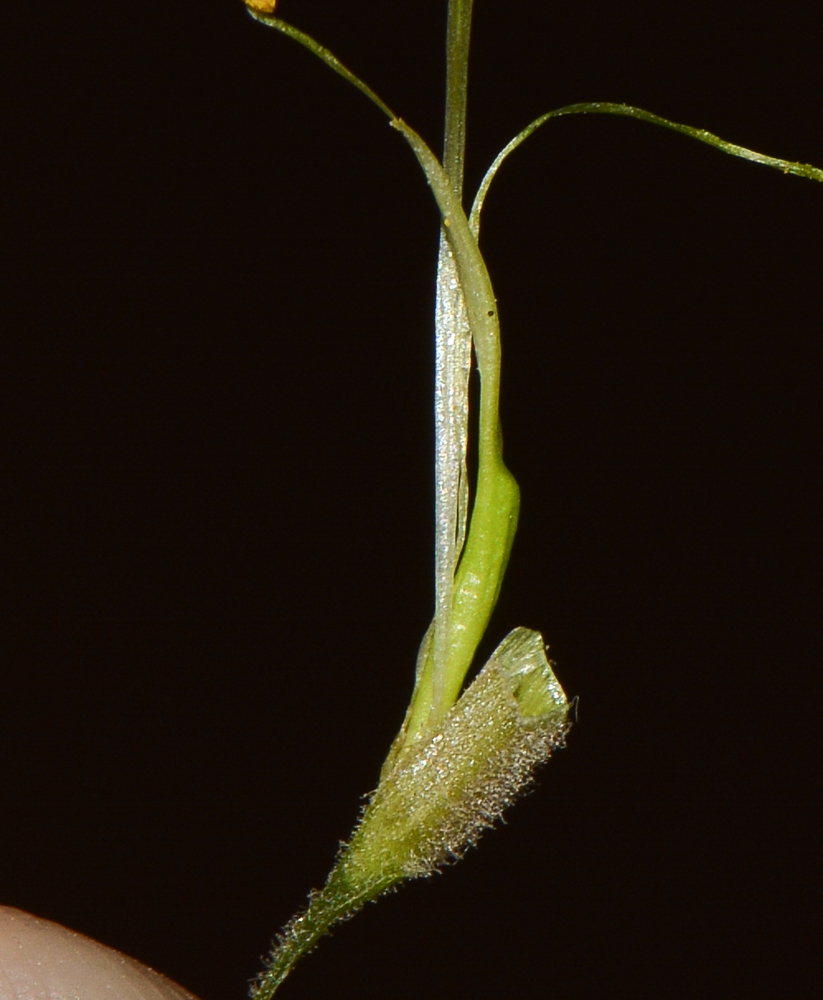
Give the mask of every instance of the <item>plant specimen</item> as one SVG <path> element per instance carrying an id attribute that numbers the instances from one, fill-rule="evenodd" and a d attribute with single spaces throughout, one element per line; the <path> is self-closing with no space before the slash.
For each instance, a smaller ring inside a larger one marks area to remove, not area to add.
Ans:
<path id="1" fill-rule="evenodd" d="M 610 114 L 628 116 L 673 129 L 733 155 L 811 179 L 823 181 L 823 170 L 763 155 L 725 141 L 708 132 L 669 121 L 646 111 L 616 103 L 578 103 L 547 113 L 528 125 L 503 149 L 487 171 L 469 211 L 462 206 L 468 59 L 472 0 L 450 0 L 447 31 L 447 69 L 444 150 L 440 161 L 421 137 L 321 44 L 275 16 L 272 0 L 246 0 L 253 17 L 298 42 L 365 94 L 389 119 L 416 156 L 439 207 L 442 222 L 436 286 L 435 483 L 435 613 L 419 649 L 415 686 L 405 720 L 388 754 L 377 789 L 372 794 L 348 843 L 343 846 L 324 888 L 311 894 L 307 908 L 291 920 L 275 943 L 268 967 L 252 987 L 255 1000 L 269 1000 L 299 958 L 335 923 L 405 879 L 426 875 L 461 855 L 528 784 L 536 767 L 564 742 L 573 709 L 546 659 L 544 641 L 537 632 L 515 627 L 464 692 L 462 688 L 498 597 L 517 525 L 519 486 L 504 464 L 499 409 L 501 354 L 497 302 L 478 242 L 481 209 L 489 186 L 506 157 L 538 128 L 554 117 L 572 114 Z M 476 422 L 477 474 L 470 498 L 466 456 L 470 430 L 469 389 L 473 350 L 481 384 Z"/>

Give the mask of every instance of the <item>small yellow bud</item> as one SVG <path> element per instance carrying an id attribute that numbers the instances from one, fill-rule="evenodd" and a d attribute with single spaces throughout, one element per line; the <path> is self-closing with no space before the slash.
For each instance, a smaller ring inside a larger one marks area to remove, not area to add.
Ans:
<path id="1" fill-rule="evenodd" d="M 245 0 L 246 5 L 253 10 L 263 14 L 271 14 L 275 11 L 276 0 Z"/>

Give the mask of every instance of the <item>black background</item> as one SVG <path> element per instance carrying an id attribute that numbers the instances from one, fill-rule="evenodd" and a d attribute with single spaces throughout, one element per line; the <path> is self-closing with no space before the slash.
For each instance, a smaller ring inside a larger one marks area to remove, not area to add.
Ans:
<path id="1" fill-rule="evenodd" d="M 273 932 L 323 878 L 405 712 L 417 644 L 431 613 L 431 339 L 437 212 L 411 153 L 373 106 L 299 47 L 251 20 L 238 2 L 22 5 L 4 12 L 2 81 L 2 686 L 0 696 L 0 901 L 77 928 L 164 971 L 207 1000 L 242 997 Z M 551 122 L 505 165 L 489 196 L 481 237 L 500 303 L 504 345 L 503 413 L 507 460 L 524 491 L 521 528 L 485 652 L 516 624 L 543 631 L 567 692 L 581 696 L 581 720 L 530 796 L 462 864 L 433 880 L 407 887 L 336 931 L 282 988 L 282 998 L 819 996 L 815 903 L 819 892 L 820 498 L 823 189 L 634 121 L 588 117 Z M 477 1 L 471 77 L 468 184 L 471 190 L 498 149 L 538 113 L 576 100 L 626 101 L 771 154 L 823 165 L 823 97 L 818 3 L 512 4 Z M 321 39 L 433 143 L 439 143 L 445 2 L 281 0 L 281 15 Z"/>

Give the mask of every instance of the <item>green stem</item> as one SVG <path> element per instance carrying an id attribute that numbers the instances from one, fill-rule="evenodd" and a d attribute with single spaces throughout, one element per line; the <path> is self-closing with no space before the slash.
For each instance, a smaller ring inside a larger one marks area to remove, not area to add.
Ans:
<path id="1" fill-rule="evenodd" d="M 405 744 L 433 729 L 456 699 L 497 600 L 517 524 L 520 497 L 517 484 L 502 462 L 502 439 L 498 417 L 500 362 L 499 330 L 496 303 L 488 273 L 449 175 L 419 135 L 399 120 L 381 99 L 321 44 L 284 21 L 250 10 L 251 16 L 302 44 L 376 104 L 407 139 L 425 172 L 442 213 L 444 227 L 463 295 L 481 380 L 478 444 L 478 477 L 474 506 L 464 549 L 453 583 L 451 604 L 442 667 L 435 679 L 433 644 L 420 666 L 406 724 L 390 753 L 389 768 Z M 450 0 L 450 37 L 454 43 L 448 50 L 446 143 L 454 172 L 461 176 L 465 135 L 466 80 L 471 9 L 470 0 Z"/>
<path id="2" fill-rule="evenodd" d="M 336 922 L 348 918 L 399 880 L 399 876 L 393 876 L 354 886 L 348 880 L 342 865 L 338 864 L 331 873 L 323 890 L 311 894 L 308 905 L 305 910 L 294 916 L 278 936 L 270 955 L 268 968 L 253 983 L 251 993 L 253 1000 L 270 1000 L 301 957 L 308 953 Z"/>
<path id="3" fill-rule="evenodd" d="M 405 746 L 430 731 L 433 704 L 441 717 L 456 699 L 497 600 L 516 529 L 519 507 L 519 488 L 503 462 L 499 412 L 500 363 L 501 359 L 497 305 L 488 272 L 459 200 L 444 169 L 418 134 L 400 119 L 391 123 L 405 136 L 423 168 L 438 203 L 463 292 L 481 380 L 478 441 L 478 471 L 476 495 L 466 545 L 456 574 L 441 707 L 435 701 L 433 658 L 430 651 L 421 666 L 403 736 Z"/>
<path id="4" fill-rule="evenodd" d="M 447 69 L 443 167 L 458 197 L 462 196 L 466 131 L 467 85 L 469 48 L 473 0 L 449 0 L 447 31 Z"/>
<path id="5" fill-rule="evenodd" d="M 467 463 L 469 388 L 472 339 L 456 266 L 445 232 L 441 229 L 436 282 L 435 333 L 435 536 L 434 555 L 435 617 L 423 641 L 421 666 L 414 689 L 426 690 L 423 701 L 413 698 L 414 706 L 406 732 L 411 736 L 423 726 L 433 729 L 439 725 L 448 706 L 445 695 L 449 640 L 451 634 L 455 575 L 466 532 L 468 498 Z M 462 197 L 466 126 L 467 82 L 472 0 L 449 0 L 446 55 L 447 62 L 443 166 L 459 201 Z"/>
<path id="6" fill-rule="evenodd" d="M 435 618 L 421 648 L 415 688 L 405 726 L 387 764 L 389 771 L 400 751 L 438 728 L 459 692 L 497 600 L 517 524 L 520 491 L 503 463 L 499 414 L 500 349 L 496 305 L 487 271 L 474 241 L 467 232 L 462 206 L 469 46 L 473 0 L 450 0 L 447 34 L 447 75 L 444 154 L 442 168 L 416 133 L 402 123 L 394 123 L 410 142 L 433 188 L 444 219 L 438 265 L 436 351 L 436 473 Z M 478 431 L 478 471 L 474 507 L 462 557 L 467 502 L 466 473 L 466 431 L 458 415 L 468 411 L 468 364 L 473 340 L 481 377 Z M 472 307 L 464 300 L 469 293 L 474 301 Z M 443 303 L 448 303 L 450 315 L 444 315 Z"/>
<path id="7" fill-rule="evenodd" d="M 503 161 L 536 130 L 552 118 L 576 114 L 609 114 L 629 117 L 667 128 L 703 142 L 725 153 L 779 170 L 785 174 L 791 174 L 823 182 L 823 170 L 810 165 L 768 156 L 729 142 L 705 130 L 673 122 L 653 113 L 629 105 L 606 102 L 591 102 L 568 105 L 549 112 L 534 120 L 503 148 L 486 173 L 477 192 L 470 216 L 470 224 L 473 234 L 478 236 L 480 213 L 491 182 Z"/>
<path id="8" fill-rule="evenodd" d="M 247 12 L 256 20 L 279 31 L 302 45 L 323 61 L 333 70 L 363 93 L 393 121 L 396 117 L 389 107 L 359 78 L 344 66 L 331 51 L 310 36 L 284 21 L 277 18 L 262 14 L 248 7 Z"/>

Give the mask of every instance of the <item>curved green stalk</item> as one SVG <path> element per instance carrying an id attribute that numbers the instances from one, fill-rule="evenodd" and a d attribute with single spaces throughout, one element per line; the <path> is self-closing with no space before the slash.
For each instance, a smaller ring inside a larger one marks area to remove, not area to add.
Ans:
<path id="1" fill-rule="evenodd" d="M 437 727 L 457 697 L 498 598 L 517 524 L 520 490 L 502 460 L 502 439 L 499 418 L 500 342 L 496 303 L 489 276 L 451 178 L 419 135 L 398 119 L 382 100 L 320 43 L 282 20 L 250 10 L 254 18 L 299 42 L 370 98 L 409 142 L 431 185 L 444 220 L 444 233 L 452 253 L 481 377 L 478 440 L 478 471 L 475 501 L 464 547 L 450 590 L 448 615 L 442 617 L 440 670 L 435 671 L 436 630 L 432 642 L 424 642 L 413 696 L 405 726 L 386 763 L 393 767 L 398 752 Z M 470 0 L 455 0 L 449 33 L 456 48 L 454 59 L 449 50 L 446 149 L 459 188 L 462 183 L 467 58 L 471 8 Z M 441 278 L 449 279 L 448 263 Z"/>
<path id="2" fill-rule="evenodd" d="M 519 509 L 519 488 L 502 459 L 502 436 L 499 419 L 500 353 L 499 322 L 496 301 L 488 272 L 458 198 L 444 170 L 420 136 L 400 119 L 391 123 L 405 136 L 422 166 L 440 208 L 444 227 L 459 277 L 481 378 L 478 430 L 478 468 L 476 494 L 466 545 L 456 573 L 443 683 L 442 712 L 455 702 L 490 617 L 500 590 L 516 528 Z M 402 740 L 408 745 L 430 729 L 433 705 L 436 713 L 433 658 L 430 652 L 423 658 Z"/>
<path id="3" fill-rule="evenodd" d="M 389 771 L 398 753 L 423 735 L 437 729 L 458 694 L 497 599 L 516 524 L 517 487 L 502 462 L 497 405 L 499 397 L 499 349 L 485 352 L 485 363 L 479 362 L 481 381 L 479 463 L 476 499 L 466 545 L 468 498 L 466 459 L 468 432 L 468 391 L 472 339 L 478 350 L 473 319 L 467 308 L 463 275 L 468 269 L 457 262 L 458 252 L 445 224 L 442 228 L 438 260 L 435 335 L 435 617 L 421 646 L 415 688 L 406 722 L 385 766 Z M 435 190 L 452 192 L 451 214 L 463 217 L 461 205 L 464 160 L 468 62 L 472 0 L 450 0 L 447 30 L 447 71 L 444 152 L 441 177 L 434 178 L 431 171 L 441 168 L 418 135 L 400 126 L 416 153 L 426 150 L 420 162 Z M 488 308 L 496 311 L 489 280 L 484 281 Z M 502 545 L 496 544 L 501 525 L 507 529 Z M 484 433 L 484 413 L 486 427 L 497 426 L 496 434 Z"/>
<path id="4" fill-rule="evenodd" d="M 510 141 L 497 156 L 483 178 L 474 201 L 470 216 L 470 227 L 476 237 L 479 232 L 479 218 L 488 189 L 501 164 L 519 145 L 541 126 L 553 118 L 572 114 L 611 114 L 633 118 L 673 130 L 707 144 L 725 153 L 779 170 L 785 174 L 791 174 L 823 182 L 823 170 L 810 165 L 768 156 L 729 142 L 705 130 L 673 122 L 658 115 L 629 105 L 605 102 L 574 103 L 549 112 L 537 118 Z"/>
<path id="5" fill-rule="evenodd" d="M 269 15 L 263 14 L 247 6 L 247 10 L 251 17 L 260 22 L 279 31 L 305 47 L 324 62 L 333 70 L 363 93 L 392 120 L 396 117 L 388 107 L 371 88 L 343 65 L 331 51 L 310 36 L 282 20 Z"/>

